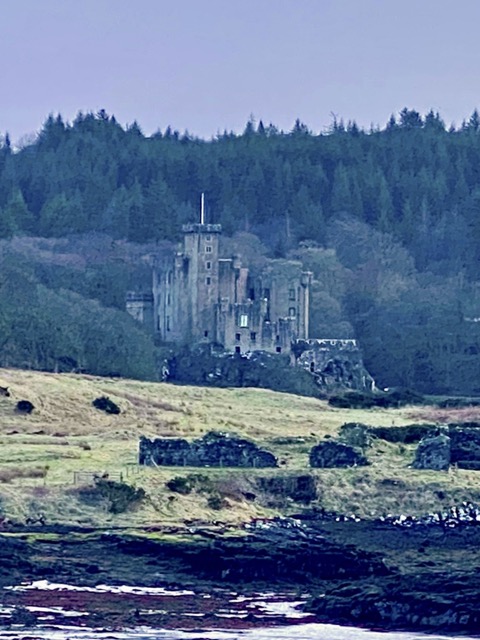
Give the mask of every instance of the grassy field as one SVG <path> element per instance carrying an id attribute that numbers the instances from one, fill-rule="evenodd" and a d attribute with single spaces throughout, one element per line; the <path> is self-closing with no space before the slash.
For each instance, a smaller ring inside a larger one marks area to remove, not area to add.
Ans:
<path id="1" fill-rule="evenodd" d="M 324 401 L 255 389 L 216 389 L 62 374 L 54 374 L 15 370 L 0 370 L 0 386 L 9 386 L 12 396 L 0 398 L 0 509 L 10 518 L 20 522 L 43 515 L 48 522 L 78 523 L 87 525 L 140 527 L 182 522 L 186 519 L 218 520 L 235 523 L 254 517 L 298 511 L 299 507 L 290 501 L 261 495 L 254 502 L 244 499 L 243 493 L 258 492 L 255 482 L 256 475 L 289 474 L 307 471 L 309 449 L 326 436 L 335 437 L 344 422 L 360 422 L 374 426 L 388 426 L 430 421 L 480 420 L 480 409 L 438 410 L 431 407 L 408 407 L 396 410 L 355 410 L 333 409 Z M 367 453 L 371 466 L 342 470 L 315 470 L 320 505 L 327 509 L 367 516 L 402 512 L 425 512 L 465 499 L 480 501 L 479 472 L 457 471 L 449 473 L 418 471 L 408 468 L 415 448 L 377 440 Z M 195 493 L 184 496 L 170 492 L 164 485 L 172 477 L 200 471 L 181 468 L 141 468 L 136 464 L 139 436 L 199 438 L 210 430 L 225 431 L 250 438 L 277 455 L 281 465 L 278 470 L 254 470 L 208 469 L 207 473 L 219 494 L 225 498 L 225 508 L 217 510 L 208 507 L 207 494 Z M 122 474 L 124 481 L 146 491 L 147 497 L 138 509 L 116 515 L 109 513 L 106 503 L 89 496 L 88 487 L 73 484 L 74 471 Z M 92 407 L 92 400 L 105 394 L 121 407 L 121 415 L 108 415 Z M 32 415 L 22 415 L 15 411 L 16 401 L 31 400 L 36 407 Z M 293 444 L 282 444 L 281 437 L 297 438 Z"/>

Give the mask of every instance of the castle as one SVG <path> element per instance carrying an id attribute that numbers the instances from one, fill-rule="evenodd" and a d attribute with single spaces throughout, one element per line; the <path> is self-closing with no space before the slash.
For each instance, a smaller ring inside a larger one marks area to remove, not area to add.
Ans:
<path id="1" fill-rule="evenodd" d="M 227 351 L 241 354 L 257 350 L 290 354 L 292 342 L 309 339 L 309 301 L 312 273 L 303 271 L 300 261 L 271 260 L 261 267 L 245 267 L 238 256 L 227 258 L 220 257 L 219 244 L 221 225 L 204 223 L 202 215 L 202 222 L 183 225 L 183 246 L 180 252 L 168 251 L 154 255 L 152 263 L 152 291 L 147 293 L 131 292 L 127 293 L 127 311 L 135 318 L 146 325 L 164 342 L 187 343 L 205 342 L 221 345 Z"/>

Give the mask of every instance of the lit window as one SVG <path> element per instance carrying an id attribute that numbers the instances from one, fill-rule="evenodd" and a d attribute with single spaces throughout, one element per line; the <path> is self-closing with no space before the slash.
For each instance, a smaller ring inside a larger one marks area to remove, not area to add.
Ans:
<path id="1" fill-rule="evenodd" d="M 240 327 L 244 328 L 248 327 L 248 315 L 246 314 L 241 314 L 240 319 Z"/>
<path id="2" fill-rule="evenodd" d="M 294 307 L 290 307 L 288 313 L 289 317 L 295 317 L 296 315 L 296 309 Z"/>

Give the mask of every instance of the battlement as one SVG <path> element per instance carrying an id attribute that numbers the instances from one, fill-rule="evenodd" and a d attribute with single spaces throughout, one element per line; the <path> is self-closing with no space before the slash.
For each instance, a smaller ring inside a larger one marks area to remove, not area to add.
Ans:
<path id="1" fill-rule="evenodd" d="M 182 229 L 183 233 L 188 234 L 192 233 L 205 234 L 221 234 L 222 230 L 221 224 L 211 224 L 193 223 L 190 223 L 182 225 Z"/>
<path id="2" fill-rule="evenodd" d="M 347 348 L 358 348 L 357 340 L 353 339 L 309 339 L 307 340 L 297 340 L 297 342 L 305 343 L 314 348 L 328 348 L 332 347 Z"/>
<path id="3" fill-rule="evenodd" d="M 152 293 L 142 292 L 128 291 L 126 295 L 126 299 L 127 303 L 131 302 L 144 303 L 148 303 L 153 304 L 154 298 Z"/>

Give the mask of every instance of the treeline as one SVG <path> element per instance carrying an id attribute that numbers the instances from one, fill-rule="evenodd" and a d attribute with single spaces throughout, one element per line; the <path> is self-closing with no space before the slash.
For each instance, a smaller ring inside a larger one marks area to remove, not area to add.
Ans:
<path id="1" fill-rule="evenodd" d="M 382 129 L 362 130 L 354 123 L 333 122 L 330 132 L 315 136 L 299 121 L 289 133 L 249 121 L 242 135 L 227 133 L 207 142 L 168 129 L 146 138 L 137 124 L 124 128 L 104 112 L 79 115 L 71 125 L 58 116 L 49 117 L 35 141 L 19 150 L 13 150 L 7 135 L 0 148 L 0 238 L 12 238 L 24 269 L 32 257 L 18 245 L 20 235 L 56 239 L 100 233 L 106 247 L 112 246 L 111 259 L 95 261 L 87 242 L 73 251 L 80 257 L 89 254 L 87 273 L 62 262 L 60 246 L 56 243 L 53 260 L 37 260 L 32 273 L 23 275 L 73 305 L 73 293 L 85 300 L 95 299 L 105 309 L 116 308 L 123 322 L 131 322 L 122 311 L 125 292 L 132 284 L 142 250 L 118 257 L 118 248 L 144 242 L 178 241 L 182 222 L 197 220 L 199 194 L 205 191 L 208 221 L 221 223 L 226 234 L 234 236 L 239 244 L 257 242 L 266 257 L 288 257 L 302 260 L 315 274 L 311 323 L 313 334 L 320 337 L 359 337 L 368 367 L 382 386 L 411 386 L 427 392 L 480 393 L 477 359 L 480 351 L 476 318 L 480 317 L 480 115 L 475 111 L 459 128 L 447 128 L 438 113 L 421 114 L 406 108 Z"/>

